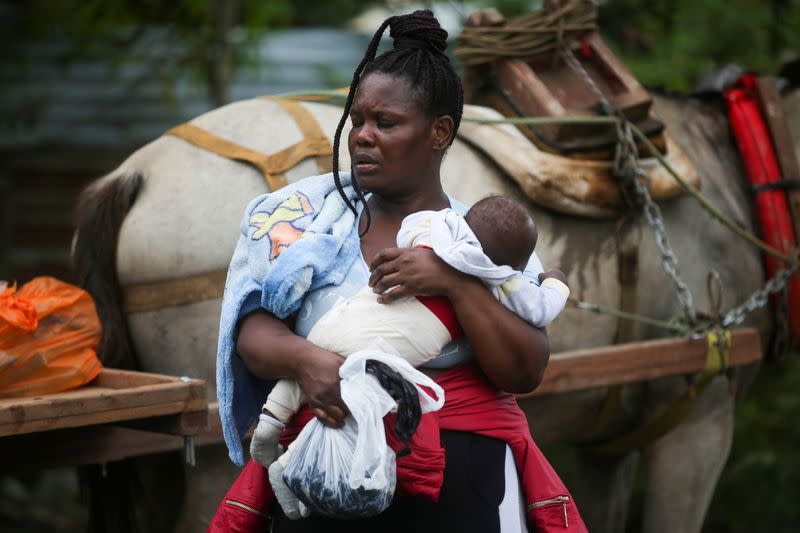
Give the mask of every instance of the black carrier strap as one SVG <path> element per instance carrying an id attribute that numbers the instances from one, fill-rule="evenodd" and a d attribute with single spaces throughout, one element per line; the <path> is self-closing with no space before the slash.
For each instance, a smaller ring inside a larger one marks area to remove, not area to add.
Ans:
<path id="1" fill-rule="evenodd" d="M 800 181 L 794 180 L 785 180 L 785 179 L 770 183 L 752 186 L 752 190 L 755 194 L 775 190 L 800 190 Z"/>

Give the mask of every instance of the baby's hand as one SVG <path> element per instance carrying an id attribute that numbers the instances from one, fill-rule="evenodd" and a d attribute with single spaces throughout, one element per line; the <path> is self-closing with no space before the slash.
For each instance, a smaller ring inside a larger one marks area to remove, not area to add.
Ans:
<path id="1" fill-rule="evenodd" d="M 565 284 L 567 280 L 565 274 L 560 270 L 556 268 L 551 268 L 539 274 L 539 278 L 540 282 L 543 281 L 547 278 L 554 278 L 560 281 Z"/>

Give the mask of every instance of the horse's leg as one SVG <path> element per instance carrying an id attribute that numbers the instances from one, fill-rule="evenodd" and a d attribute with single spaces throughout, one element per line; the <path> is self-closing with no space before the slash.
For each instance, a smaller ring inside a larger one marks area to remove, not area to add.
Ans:
<path id="1" fill-rule="evenodd" d="M 186 466 L 186 494 L 182 512 L 175 533 L 193 533 L 206 530 L 217 508 L 225 494 L 241 471 L 228 457 L 227 448 L 223 445 L 210 445 L 196 448 L 197 467 Z"/>
<path id="2" fill-rule="evenodd" d="M 209 300 L 179 307 L 169 307 L 154 311 L 137 313 L 128 316 L 131 330 L 142 368 L 147 371 L 179 376 L 185 375 L 207 381 L 208 387 L 208 398 L 211 403 L 216 399 L 215 380 L 216 339 L 220 310 L 220 300 Z M 183 465 L 182 471 L 185 481 L 185 495 L 174 531 L 183 533 L 205 531 L 221 500 L 241 470 L 230 461 L 225 444 L 196 447 L 196 466 Z M 148 487 L 156 491 L 164 480 L 158 477 L 158 472 L 154 472 Z"/>
<path id="3" fill-rule="evenodd" d="M 646 478 L 643 530 L 648 533 L 691 533 L 700 531 L 717 482 L 725 464 L 731 448 L 733 433 L 733 413 L 734 401 L 725 378 L 717 377 L 710 384 L 686 419 L 664 436 L 651 444 L 644 450 L 643 461 Z M 675 398 L 687 389 L 686 381 L 680 378 L 655 381 L 648 386 L 648 397 L 660 400 L 651 412 L 656 414 L 670 405 L 663 398 Z"/>
<path id="4" fill-rule="evenodd" d="M 197 467 L 185 465 L 182 452 L 176 452 L 139 457 L 109 464 L 103 470 L 100 466 L 84 469 L 84 476 L 93 483 L 89 530 L 93 532 L 109 531 L 137 533 L 158 532 L 192 533 L 206 530 L 222 498 L 241 470 L 229 460 L 225 445 L 211 445 L 196 448 Z"/>
<path id="5" fill-rule="evenodd" d="M 639 452 L 631 450 L 619 456 L 609 457 L 599 456 L 587 446 L 578 448 L 576 454 L 579 476 L 575 484 L 575 497 L 588 528 L 591 532 L 610 533 L 622 533 L 625 529 L 632 489 L 639 457 Z M 583 426 L 584 433 L 582 440 L 613 439 L 617 435 L 623 435 L 627 433 L 638 418 L 642 401 L 642 386 L 630 386 L 604 391 L 603 400 L 594 409 L 593 420 Z"/>
<path id="6" fill-rule="evenodd" d="M 528 417 L 534 437 L 540 444 L 579 442 L 621 434 L 628 431 L 641 409 L 642 386 L 626 386 L 621 389 L 616 406 L 606 412 L 609 390 L 599 388 L 521 399 L 520 405 Z M 579 447 L 576 452 L 577 465 L 573 468 L 565 464 L 563 471 L 556 467 L 576 501 L 580 513 L 590 531 L 604 533 L 618 533 L 623 531 L 637 462 L 638 453 L 630 453 L 623 457 L 612 460 L 598 457 Z"/>
<path id="7" fill-rule="evenodd" d="M 622 533 L 625 529 L 632 487 L 635 476 L 639 453 L 634 451 L 618 458 L 599 458 L 587 452 L 578 450 L 577 455 L 579 478 L 575 486 L 574 495 L 582 517 L 591 533 Z"/>
<path id="8" fill-rule="evenodd" d="M 121 533 L 146 533 L 152 531 L 172 531 L 183 506 L 185 481 L 178 452 L 127 459 L 111 463 L 81 467 L 80 471 L 88 500 L 89 512 L 89 523 L 87 529 L 90 533 L 98 533 L 110 531 Z"/>

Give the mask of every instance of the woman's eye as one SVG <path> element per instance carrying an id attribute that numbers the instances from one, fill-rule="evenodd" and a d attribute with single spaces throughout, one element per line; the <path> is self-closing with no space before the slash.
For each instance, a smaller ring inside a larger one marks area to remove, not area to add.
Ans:
<path id="1" fill-rule="evenodd" d="M 394 122 L 386 121 L 378 121 L 378 127 L 382 129 L 387 129 L 392 127 L 396 124 Z"/>
<path id="2" fill-rule="evenodd" d="M 351 122 L 353 127 L 359 127 L 363 124 L 363 120 L 351 117 Z"/>

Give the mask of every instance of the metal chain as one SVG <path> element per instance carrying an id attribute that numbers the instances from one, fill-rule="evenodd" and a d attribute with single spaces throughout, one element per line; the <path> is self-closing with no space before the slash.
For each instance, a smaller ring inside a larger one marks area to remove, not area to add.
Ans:
<path id="1" fill-rule="evenodd" d="M 775 276 L 768 280 L 762 288 L 757 290 L 741 304 L 727 312 L 723 317 L 721 323 L 723 327 L 730 327 L 742 323 L 748 314 L 766 305 L 770 295 L 784 290 L 787 286 L 793 274 L 797 271 L 800 264 L 796 258 L 791 266 L 778 272 Z"/>
<path id="2" fill-rule="evenodd" d="M 667 239 L 660 208 L 653 201 L 644 182 L 648 179 L 638 163 L 638 150 L 633 137 L 630 124 L 612 105 L 574 55 L 569 47 L 563 46 L 561 54 L 567 64 L 577 73 L 596 95 L 607 113 L 618 115 L 617 128 L 618 142 L 615 153 L 614 174 L 620 181 L 621 193 L 626 204 L 633 209 L 640 208 L 655 235 L 657 245 L 662 255 L 662 268 L 672 279 L 676 287 L 679 301 L 690 324 L 695 324 L 697 319 L 691 292 L 678 273 L 678 261 Z M 753 293 L 740 305 L 729 310 L 722 318 L 719 323 L 726 328 L 742 323 L 748 314 L 766 305 L 770 295 L 786 289 L 789 281 L 800 265 L 800 257 L 795 255 L 789 267 L 779 272 L 766 282 L 764 286 Z M 713 326 L 712 322 L 693 330 L 694 334 L 703 333 Z"/>
<path id="3" fill-rule="evenodd" d="M 601 103 L 602 108 L 601 110 L 602 114 L 612 116 L 617 114 L 615 108 L 610 102 L 591 76 L 577 59 L 571 49 L 569 44 L 564 44 L 561 49 L 561 56 L 567 65 L 581 77 L 583 81 L 592 91 Z"/>
<path id="4" fill-rule="evenodd" d="M 691 292 L 687 285 L 680 276 L 678 260 L 669 242 L 663 222 L 663 218 L 659 206 L 653 201 L 646 183 L 648 179 L 639 165 L 638 156 L 638 150 L 633 137 L 629 123 L 625 120 L 621 120 L 617 123 L 618 141 L 615 157 L 615 174 L 621 181 L 623 195 L 627 193 L 632 198 L 628 200 L 633 208 L 641 207 L 642 214 L 654 233 L 656 244 L 661 253 L 662 268 L 672 280 L 675 286 L 678 300 L 689 324 L 696 324 L 697 318 Z"/>
<path id="5" fill-rule="evenodd" d="M 598 97 L 608 114 L 616 114 L 619 119 L 616 124 L 617 132 L 617 142 L 614 161 L 614 175 L 618 179 L 623 200 L 631 209 L 640 210 L 654 233 L 656 243 L 661 253 L 662 267 L 672 280 L 677 290 L 677 297 L 689 324 L 696 324 L 696 312 L 694 308 L 692 295 L 687 285 L 679 275 L 679 267 L 677 258 L 667 238 L 660 209 L 653 201 L 646 184 L 649 180 L 639 164 L 638 151 L 629 122 L 616 110 L 577 59 L 569 47 L 565 46 L 562 49 L 562 56 L 570 68 L 577 72 L 584 81 Z"/>

